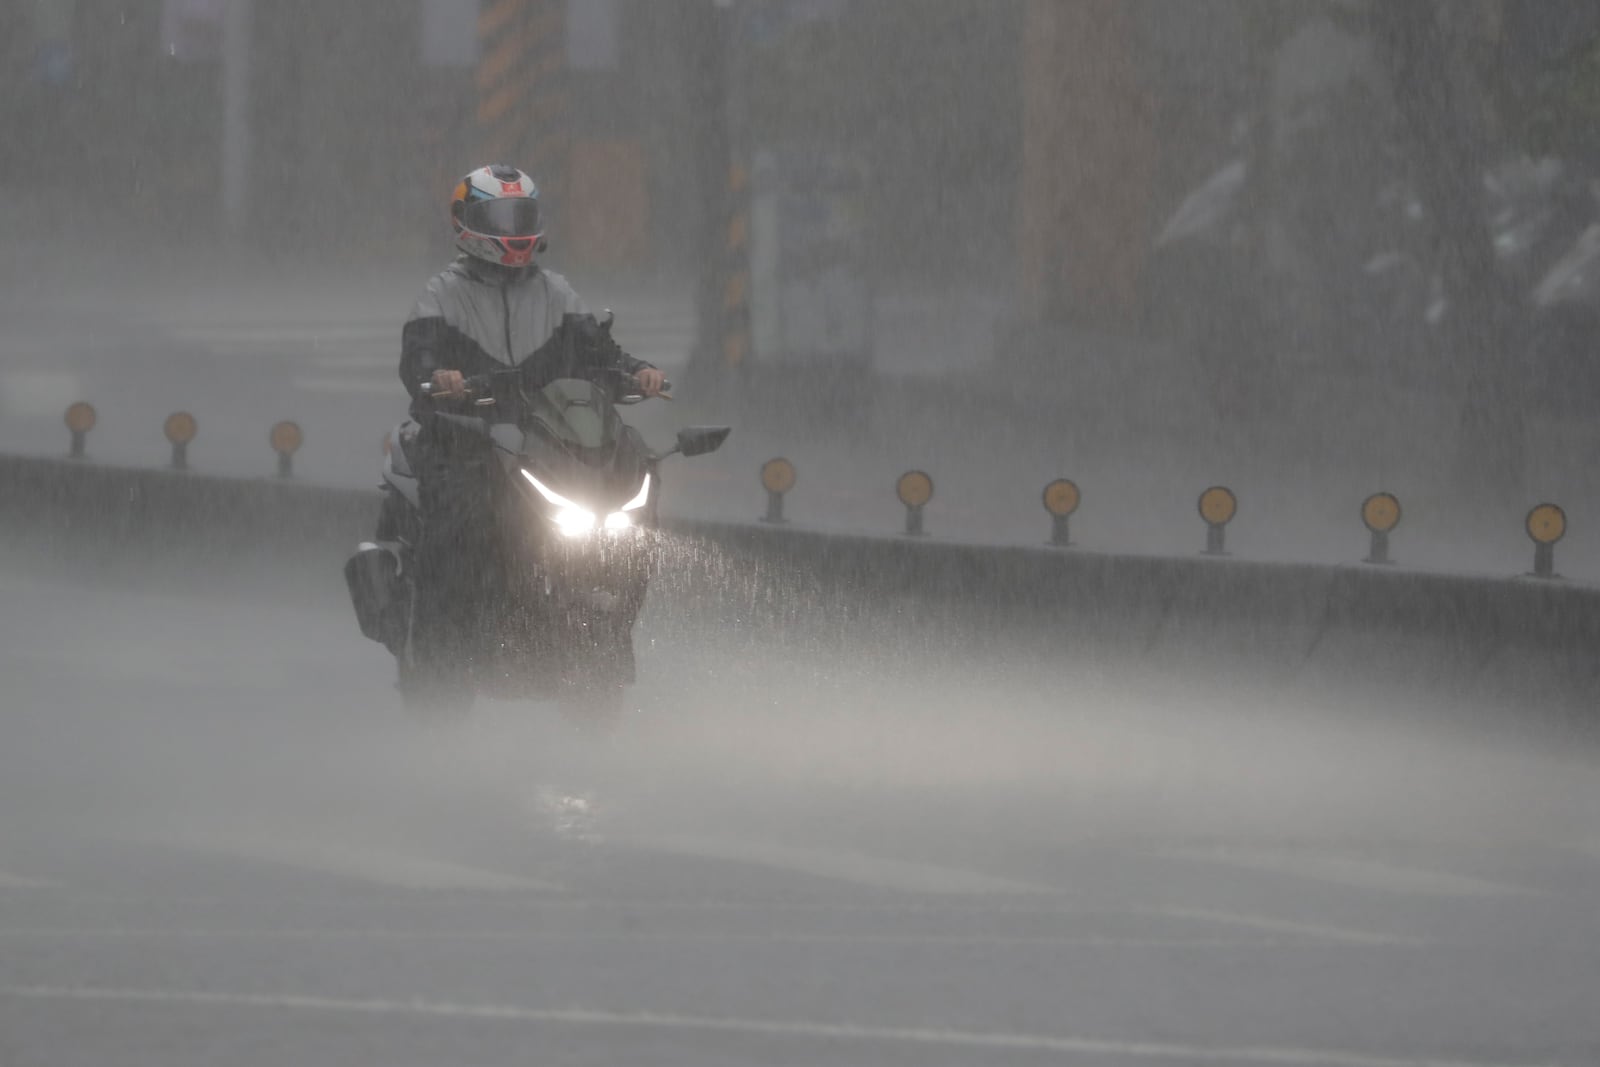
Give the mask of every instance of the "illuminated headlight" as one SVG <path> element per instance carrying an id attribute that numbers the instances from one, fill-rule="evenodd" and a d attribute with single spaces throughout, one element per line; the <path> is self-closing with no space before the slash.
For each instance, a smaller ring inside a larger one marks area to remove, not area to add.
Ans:
<path id="1" fill-rule="evenodd" d="M 648 501 L 651 482 L 650 474 L 646 473 L 639 491 L 630 501 L 623 505 L 620 511 L 624 513 L 633 511 L 644 507 Z"/>
<path id="2" fill-rule="evenodd" d="M 523 468 L 522 475 L 546 501 L 557 509 L 553 520 L 561 533 L 567 536 L 579 536 L 595 529 L 597 522 L 595 514 L 585 509 L 550 489 L 542 483 L 527 470 Z"/>
<path id="3" fill-rule="evenodd" d="M 621 510 L 608 514 L 604 522 L 604 529 L 611 531 L 620 531 L 632 528 L 634 524 L 632 516 L 628 513 L 642 509 L 648 502 L 651 482 L 650 475 L 646 472 L 640 489 L 636 495 L 622 506 Z"/>
<path id="4" fill-rule="evenodd" d="M 561 533 L 570 537 L 578 536 L 593 531 L 596 525 L 596 515 L 578 508 L 565 508 L 555 513 L 554 522 Z"/>

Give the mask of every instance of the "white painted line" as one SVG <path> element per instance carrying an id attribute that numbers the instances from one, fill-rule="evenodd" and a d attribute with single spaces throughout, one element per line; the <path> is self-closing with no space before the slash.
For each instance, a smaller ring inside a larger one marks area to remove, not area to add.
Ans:
<path id="1" fill-rule="evenodd" d="M 1600 859 L 1600 838 L 1596 840 L 1572 842 L 1557 846 L 1567 850 L 1576 852 L 1588 858 Z"/>
<path id="2" fill-rule="evenodd" d="M 850 853 L 817 850 L 759 842 L 690 837 L 620 839 L 616 843 L 650 851 L 761 866 L 814 877 L 903 892 L 948 895 L 1024 894 L 1031 895 L 1053 895 L 1059 891 L 1047 886 L 994 877 L 970 871 Z"/>
<path id="3" fill-rule="evenodd" d="M 30 878 L 13 875 L 0 871 L 0 890 L 9 889 L 33 889 L 58 888 L 60 884 L 50 881 Z"/>
<path id="4" fill-rule="evenodd" d="M 1151 910 L 1147 913 L 1173 918 L 1211 922 L 1242 927 L 1266 932 L 1301 935 L 1319 939 L 1357 944 L 1414 947 L 1426 943 L 1420 939 L 1399 935 L 1391 935 L 1319 924 L 1309 924 L 1256 915 L 1222 912 L 1204 909 L 1163 908 Z"/>
<path id="5" fill-rule="evenodd" d="M 444 861 L 366 848 L 346 848 L 337 844 L 205 834 L 188 834 L 153 838 L 157 844 L 194 851 L 219 854 L 368 882 L 388 887 L 415 890 L 463 890 L 489 892 L 560 892 L 563 888 L 540 879 L 509 875 Z"/>
<path id="6" fill-rule="evenodd" d="M 1471 1061 L 1370 1055 L 1334 1050 L 1272 1047 L 1217 1047 L 1016 1033 L 683 1015 L 671 1013 L 606 1011 L 576 1008 L 550 1009 L 484 1004 L 475 1005 L 419 1000 L 406 1001 L 103 987 L 2 986 L 0 995 L 29 999 L 158 1004 L 178 1006 L 245 1007 L 330 1013 L 535 1022 L 576 1026 L 628 1028 L 845 1041 L 888 1042 L 952 1048 L 1094 1054 L 1192 1062 L 1275 1065 L 1279 1067 L 1534 1067 L 1502 1061 Z"/>
<path id="7" fill-rule="evenodd" d="M 356 378 L 345 376 L 306 375 L 292 375 L 288 381 L 292 389 L 317 393 L 349 393 L 392 394 L 398 401 L 406 398 L 405 389 L 396 375 L 375 376 L 370 378 Z"/>
<path id="8" fill-rule="evenodd" d="M 0 929 L 0 940 L 195 940 L 377 941 L 546 942 L 762 943 L 815 945 L 842 944 L 1138 949 L 1306 949 L 1305 940 L 1093 935 L 1036 935 L 844 933 L 702 930 L 668 931 L 616 931 L 585 929 L 462 929 L 458 930 L 348 927 L 267 929 L 18 927 Z"/>
<path id="9" fill-rule="evenodd" d="M 71 373 L 53 371 L 15 370 L 0 374 L 0 413 L 16 417 L 48 416 L 59 418 L 69 404 L 83 399 L 81 380 Z"/>
<path id="10" fill-rule="evenodd" d="M 369 325 L 289 326 L 285 325 L 255 326 L 226 326 L 179 327 L 170 331 L 175 338 L 203 344 L 266 346 L 281 344 L 333 344 L 363 340 L 386 340 L 394 343 L 397 361 L 402 322 L 397 316 L 395 324 Z"/>
<path id="11" fill-rule="evenodd" d="M 1316 854 L 1288 854 L 1259 851 L 1222 851 L 1180 850 L 1167 855 L 1356 888 L 1404 895 L 1446 897 L 1496 897 L 1543 895 L 1537 890 L 1472 877 L 1353 858 Z"/>
<path id="12" fill-rule="evenodd" d="M 347 370 L 366 369 L 385 372 L 394 377 L 398 377 L 399 360 L 396 346 L 392 346 L 396 351 L 383 351 L 331 353 L 314 355 L 304 361 L 320 370 Z"/>

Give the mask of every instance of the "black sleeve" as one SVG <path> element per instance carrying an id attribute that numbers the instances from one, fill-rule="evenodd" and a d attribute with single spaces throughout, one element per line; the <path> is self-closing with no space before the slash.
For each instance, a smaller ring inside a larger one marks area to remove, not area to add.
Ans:
<path id="1" fill-rule="evenodd" d="M 611 336 L 608 326 L 602 326 L 591 314 L 565 314 L 552 336 L 522 363 L 529 385 L 538 387 L 558 378 L 592 378 L 596 370 L 619 370 L 632 375 L 653 365 L 625 353 Z"/>
<path id="2" fill-rule="evenodd" d="M 628 374 L 637 374 L 640 370 L 653 368 L 652 364 L 637 358 L 624 351 L 611 335 L 611 322 L 602 324 L 592 315 L 587 314 L 580 317 L 568 316 L 567 320 L 576 328 L 580 343 L 580 350 L 592 365 L 606 369 L 620 370 Z"/>
<path id="3" fill-rule="evenodd" d="M 399 370 L 400 378 L 414 400 L 418 398 L 421 385 L 431 379 L 435 371 L 442 369 L 455 369 L 446 360 L 442 351 L 446 346 L 446 326 L 442 317 L 415 318 L 406 323 L 402 332 L 402 349 Z"/>
<path id="4" fill-rule="evenodd" d="M 478 344 L 440 316 L 417 317 L 407 322 L 402 333 L 402 349 L 399 374 L 414 401 L 418 400 L 421 385 L 431 379 L 437 370 L 456 370 L 469 377 L 503 369 L 502 365 L 489 356 Z"/>

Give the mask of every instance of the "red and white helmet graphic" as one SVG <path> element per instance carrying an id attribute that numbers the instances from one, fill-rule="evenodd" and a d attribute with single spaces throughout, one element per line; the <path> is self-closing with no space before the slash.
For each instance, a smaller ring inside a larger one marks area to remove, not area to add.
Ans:
<path id="1" fill-rule="evenodd" d="M 543 229 L 536 185 L 526 173 L 507 165 L 497 164 L 476 169 L 463 177 L 454 190 L 451 203 L 451 218 L 458 250 L 490 263 L 512 267 L 528 266 L 542 246 Z"/>

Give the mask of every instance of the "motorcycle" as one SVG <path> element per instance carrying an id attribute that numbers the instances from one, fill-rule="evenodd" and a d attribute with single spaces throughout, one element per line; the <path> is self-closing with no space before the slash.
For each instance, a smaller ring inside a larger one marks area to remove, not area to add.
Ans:
<path id="1" fill-rule="evenodd" d="M 621 417 L 619 408 L 645 400 L 634 378 L 615 369 L 537 383 L 526 365 L 467 380 L 469 413 L 435 410 L 433 430 L 489 445 L 492 529 L 482 532 L 486 551 L 473 569 L 474 580 L 446 589 L 447 577 L 419 571 L 418 548 L 423 526 L 418 475 L 418 423 L 407 420 L 386 436 L 380 520 L 375 540 L 360 544 L 343 569 L 361 631 L 396 656 L 399 689 L 408 707 L 466 709 L 478 695 L 503 699 L 554 698 L 571 714 L 585 721 L 612 719 L 621 712 L 624 688 L 635 681 L 632 633 L 654 566 L 661 462 L 672 455 L 697 456 L 717 450 L 732 430 L 727 426 L 681 428 L 672 447 L 657 453 Z"/>

